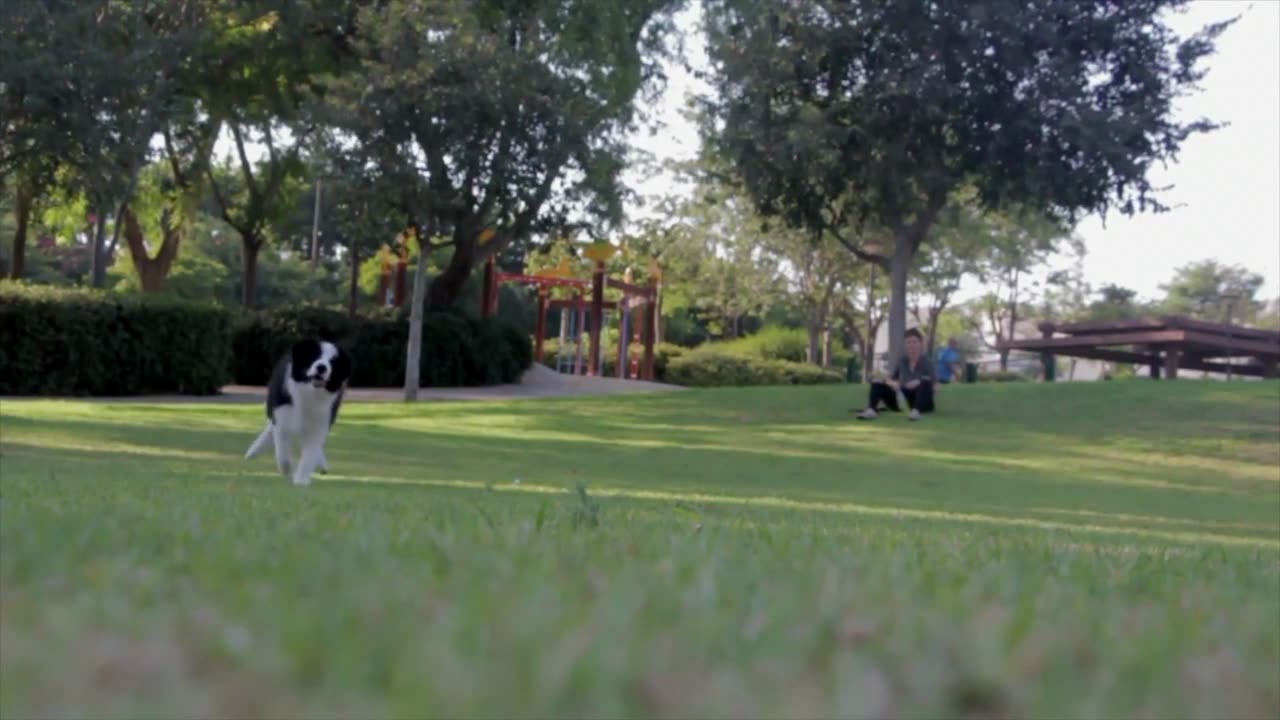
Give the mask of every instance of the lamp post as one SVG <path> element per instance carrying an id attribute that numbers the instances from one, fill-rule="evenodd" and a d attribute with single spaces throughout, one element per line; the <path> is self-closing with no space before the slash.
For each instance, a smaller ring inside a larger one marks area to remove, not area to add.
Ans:
<path id="1" fill-rule="evenodd" d="M 1227 302 L 1226 323 L 1227 326 L 1225 331 L 1227 346 L 1224 346 L 1224 351 L 1228 353 L 1230 352 L 1229 344 L 1231 339 L 1231 327 L 1233 313 L 1236 302 L 1241 298 L 1241 294 L 1237 292 L 1227 292 L 1219 294 L 1219 299 Z M 1224 355 L 1224 359 L 1227 365 L 1226 379 L 1229 383 L 1232 379 L 1232 357 Z"/>

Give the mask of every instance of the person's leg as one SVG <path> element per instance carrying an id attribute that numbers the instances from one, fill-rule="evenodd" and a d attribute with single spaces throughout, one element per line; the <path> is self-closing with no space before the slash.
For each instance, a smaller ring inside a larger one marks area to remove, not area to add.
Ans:
<path id="1" fill-rule="evenodd" d="M 931 381 L 921 381 L 920 385 L 914 390 L 913 407 L 921 413 L 932 413 L 935 409 L 934 387 Z"/>
<path id="2" fill-rule="evenodd" d="M 912 421 L 918 420 L 920 415 L 918 408 L 918 396 L 919 386 L 915 388 L 908 388 L 904 387 L 902 390 L 904 398 L 909 408 L 908 419 Z"/>
<path id="3" fill-rule="evenodd" d="M 869 419 L 877 416 L 879 408 L 882 402 L 887 408 L 896 412 L 900 410 L 895 389 L 887 383 L 880 381 L 873 381 L 870 387 L 867 407 L 857 417 L 864 419 Z"/>

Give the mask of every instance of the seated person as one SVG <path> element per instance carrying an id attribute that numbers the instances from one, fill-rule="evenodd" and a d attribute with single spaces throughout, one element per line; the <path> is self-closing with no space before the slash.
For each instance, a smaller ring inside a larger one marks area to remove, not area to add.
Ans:
<path id="1" fill-rule="evenodd" d="M 908 419 L 915 421 L 919 419 L 921 413 L 934 412 L 933 361 L 923 353 L 923 338 L 919 331 L 913 328 L 906 332 L 904 339 L 904 354 L 896 363 L 889 379 L 881 379 L 872 381 L 867 408 L 857 415 L 857 419 L 868 420 L 878 417 L 878 409 L 882 403 L 895 413 L 900 411 L 897 395 L 900 390 L 910 410 Z"/>

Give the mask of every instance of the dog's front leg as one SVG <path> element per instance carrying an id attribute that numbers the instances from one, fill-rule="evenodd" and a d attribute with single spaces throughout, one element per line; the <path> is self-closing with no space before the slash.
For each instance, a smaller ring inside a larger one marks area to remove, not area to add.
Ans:
<path id="1" fill-rule="evenodd" d="M 275 457 L 278 470 L 286 479 L 290 479 L 293 475 L 293 470 L 290 455 L 291 444 L 287 435 L 277 423 L 272 430 Z"/>
<path id="2" fill-rule="evenodd" d="M 293 484 L 301 486 L 309 485 L 312 474 L 324 459 L 323 450 L 323 436 L 319 437 L 304 437 L 300 459 L 293 478 Z"/>

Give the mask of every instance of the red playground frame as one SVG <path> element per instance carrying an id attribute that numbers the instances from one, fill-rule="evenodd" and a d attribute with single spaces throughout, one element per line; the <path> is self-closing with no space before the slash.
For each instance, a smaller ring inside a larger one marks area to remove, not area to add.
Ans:
<path id="1" fill-rule="evenodd" d="M 597 375 L 600 367 L 600 339 L 605 308 L 621 310 L 617 376 L 622 379 L 638 375 L 640 379 L 653 381 L 654 347 L 656 333 L 657 309 L 660 291 L 660 275 L 655 262 L 651 264 L 648 284 L 640 285 L 605 277 L 605 262 L 618 248 L 608 245 L 587 246 L 585 253 L 595 263 L 591 281 L 568 277 L 558 267 L 532 274 L 510 273 L 497 270 L 494 257 L 487 259 L 484 267 L 483 288 L 481 296 L 481 316 L 490 317 L 497 312 L 500 286 L 504 283 L 532 284 L 537 286 L 537 307 L 534 348 L 535 362 L 542 362 L 547 310 L 553 308 L 573 308 L 578 318 L 577 327 L 581 327 L 586 313 L 585 293 L 590 290 L 590 305 L 589 350 L 585 369 L 580 352 L 574 367 L 574 374 Z M 643 358 L 637 368 L 626 362 L 631 312 L 643 306 L 642 320 L 638 323 L 639 338 L 644 347 Z M 570 287 L 578 291 L 572 300 L 549 300 L 549 290 L 553 287 Z M 603 295 L 606 287 L 622 291 L 622 302 L 606 302 Z"/>

